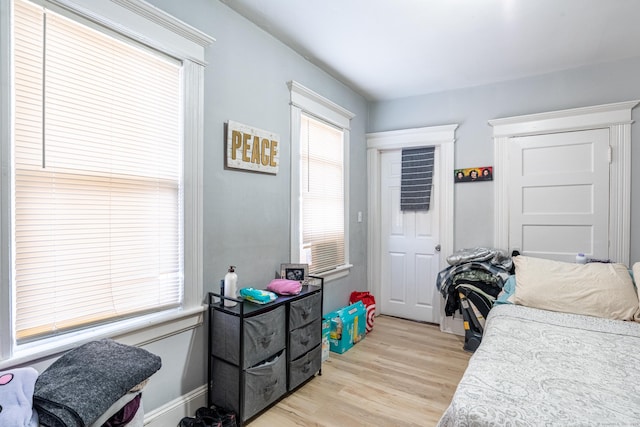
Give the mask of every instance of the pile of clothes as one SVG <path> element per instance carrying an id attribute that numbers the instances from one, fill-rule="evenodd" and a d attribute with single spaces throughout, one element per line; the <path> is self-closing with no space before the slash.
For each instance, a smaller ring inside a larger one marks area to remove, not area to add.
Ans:
<path id="1" fill-rule="evenodd" d="M 450 266 L 443 270 L 438 275 L 436 285 L 438 289 L 445 298 L 445 314 L 452 317 L 457 311 L 462 314 L 465 327 L 465 341 L 464 350 L 475 351 L 481 340 L 484 326 L 484 321 L 503 286 L 513 271 L 512 259 L 503 252 L 497 249 L 481 247 L 459 250 L 448 257 L 447 261 Z"/>

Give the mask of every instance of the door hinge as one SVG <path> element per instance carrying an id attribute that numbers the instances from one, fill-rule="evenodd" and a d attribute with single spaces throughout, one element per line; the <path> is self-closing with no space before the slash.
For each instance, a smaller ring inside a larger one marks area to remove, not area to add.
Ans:
<path id="1" fill-rule="evenodd" d="M 612 162 L 612 148 L 610 144 L 608 147 L 608 161 L 610 165 Z"/>

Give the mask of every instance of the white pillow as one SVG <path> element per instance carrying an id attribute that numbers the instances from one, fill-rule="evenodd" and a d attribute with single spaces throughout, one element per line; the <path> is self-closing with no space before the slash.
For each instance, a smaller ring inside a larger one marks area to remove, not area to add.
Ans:
<path id="1" fill-rule="evenodd" d="M 513 299 L 516 304 L 542 309 L 621 320 L 640 320 L 640 312 L 638 296 L 627 267 L 622 264 L 599 263 L 577 264 L 524 256 L 517 256 L 512 259 L 515 265 L 516 287 Z M 638 265 L 638 277 L 640 277 L 640 265 Z"/>

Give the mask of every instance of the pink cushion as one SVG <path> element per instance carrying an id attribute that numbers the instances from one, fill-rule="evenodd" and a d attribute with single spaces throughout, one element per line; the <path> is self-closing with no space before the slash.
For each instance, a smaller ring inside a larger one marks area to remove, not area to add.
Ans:
<path id="1" fill-rule="evenodd" d="M 267 290 L 274 292 L 280 295 L 295 295 L 299 294 L 302 288 L 302 284 L 297 281 L 285 279 L 273 279 L 267 287 Z"/>

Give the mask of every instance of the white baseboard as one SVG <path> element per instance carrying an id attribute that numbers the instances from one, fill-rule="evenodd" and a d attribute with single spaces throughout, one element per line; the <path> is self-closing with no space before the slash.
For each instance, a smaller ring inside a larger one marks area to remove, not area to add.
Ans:
<path id="1" fill-rule="evenodd" d="M 205 384 L 190 392 L 175 399 L 156 409 L 145 414 L 144 425 L 151 427 L 176 427 L 181 419 L 187 416 L 194 416 L 196 409 L 207 405 L 207 388 Z"/>

